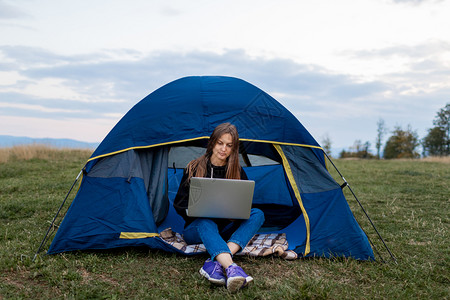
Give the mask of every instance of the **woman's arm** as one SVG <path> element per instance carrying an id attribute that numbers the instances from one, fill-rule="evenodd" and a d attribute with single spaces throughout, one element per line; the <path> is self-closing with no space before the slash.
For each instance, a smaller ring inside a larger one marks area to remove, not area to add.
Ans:
<path id="1" fill-rule="evenodd" d="M 243 168 L 241 166 L 240 174 L 241 176 L 241 180 L 248 180 L 248 178 Z"/>
<path id="2" fill-rule="evenodd" d="M 174 200 L 174 207 L 177 213 L 181 216 L 186 220 L 187 217 L 186 212 L 187 207 L 188 209 L 189 191 L 189 186 L 188 173 L 186 169 L 185 169 L 183 173 L 183 176 L 176 196 Z"/>

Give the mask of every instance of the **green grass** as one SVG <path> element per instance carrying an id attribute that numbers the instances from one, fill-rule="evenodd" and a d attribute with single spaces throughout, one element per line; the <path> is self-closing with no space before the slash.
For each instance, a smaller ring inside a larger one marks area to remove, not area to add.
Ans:
<path id="1" fill-rule="evenodd" d="M 57 151 L 45 158 L 13 159 L 0 164 L 0 299 L 63 299 L 130 299 L 239 299 L 244 298 L 267 299 L 449 299 L 449 262 L 450 258 L 449 219 L 450 163 L 419 161 L 390 161 L 336 160 L 335 162 L 366 209 L 387 244 L 397 258 L 398 263 L 360 262 L 350 259 L 301 259 L 294 261 L 286 261 L 273 257 L 260 258 L 236 257 L 237 262 L 255 278 L 254 284 L 232 296 L 225 289 L 212 286 L 197 273 L 204 260 L 204 256 L 188 257 L 142 248 L 131 248 L 106 251 L 76 252 L 49 256 L 42 254 L 32 263 L 32 259 L 56 211 L 89 154 L 86 151 Z M 356 216 L 384 258 L 389 261 L 389 257 L 349 192 L 345 189 L 349 203 Z"/>

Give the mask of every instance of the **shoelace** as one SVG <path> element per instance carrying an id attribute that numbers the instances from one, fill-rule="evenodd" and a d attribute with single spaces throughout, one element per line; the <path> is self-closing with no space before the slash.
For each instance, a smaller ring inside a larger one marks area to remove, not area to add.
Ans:
<path id="1" fill-rule="evenodd" d="M 244 272 L 241 272 L 239 267 L 235 266 L 230 266 L 232 267 L 229 267 L 227 274 L 228 277 L 233 277 L 237 275 L 238 276 L 246 277 L 248 276 L 244 273 L 245 274 L 241 274 Z"/>
<path id="2" fill-rule="evenodd" d="M 217 262 L 215 262 L 214 265 L 213 273 L 218 273 L 223 275 L 223 269 L 221 265 Z"/>

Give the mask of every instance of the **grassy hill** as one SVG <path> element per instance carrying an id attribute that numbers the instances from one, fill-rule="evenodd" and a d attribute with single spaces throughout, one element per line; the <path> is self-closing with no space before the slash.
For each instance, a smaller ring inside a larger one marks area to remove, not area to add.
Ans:
<path id="1" fill-rule="evenodd" d="M 41 254 L 34 263 L 32 259 L 55 213 L 79 171 L 92 152 L 82 150 L 58 150 L 34 145 L 34 146 L 0 149 L 0 299 L 21 298 L 45 299 L 64 298 L 87 299 L 159 298 L 172 299 L 238 299 L 242 298 L 265 299 L 411 299 L 449 299 L 450 275 L 449 228 L 450 160 L 338 160 L 334 161 L 349 183 L 397 259 L 399 264 L 392 263 L 357 204 L 345 188 L 346 196 L 354 213 L 387 263 L 373 262 L 360 262 L 349 259 L 302 259 L 294 261 L 284 261 L 276 257 L 258 258 L 237 257 L 237 261 L 255 278 L 254 284 L 235 295 L 229 295 L 225 289 L 211 286 L 197 273 L 204 260 L 204 256 L 187 258 L 182 256 L 141 248 L 69 253 L 50 256 Z"/>

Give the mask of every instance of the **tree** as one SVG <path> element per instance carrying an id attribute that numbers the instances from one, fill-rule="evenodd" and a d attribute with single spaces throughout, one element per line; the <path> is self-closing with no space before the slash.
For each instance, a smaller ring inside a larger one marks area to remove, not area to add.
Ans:
<path id="1" fill-rule="evenodd" d="M 428 135 L 422 140 L 422 144 L 424 149 L 424 155 L 436 155 L 441 156 L 450 155 L 450 103 L 449 103 L 438 112 L 433 122 L 435 126 L 434 128 L 428 130 Z"/>
<path id="2" fill-rule="evenodd" d="M 331 147 L 332 143 L 331 139 L 328 134 L 325 134 L 322 139 L 322 147 L 326 154 L 327 153 L 330 157 L 331 155 Z"/>
<path id="3" fill-rule="evenodd" d="M 384 136 L 387 131 L 384 120 L 380 118 L 377 123 L 377 133 L 376 144 L 375 144 L 377 151 L 377 158 L 380 159 L 381 148 L 383 139 Z"/>
<path id="4" fill-rule="evenodd" d="M 446 137 L 446 132 L 439 127 L 435 127 L 428 130 L 427 137 L 423 138 L 422 143 L 424 151 L 424 156 L 439 156 L 448 155 L 446 146 L 444 142 Z"/>
<path id="5" fill-rule="evenodd" d="M 387 140 L 384 150 L 384 158 L 388 159 L 399 158 L 415 158 L 420 157 L 419 153 L 414 149 L 419 145 L 417 133 L 410 128 L 409 124 L 407 130 L 403 130 L 398 125 L 392 133 L 394 134 Z"/>
<path id="6" fill-rule="evenodd" d="M 355 140 L 353 146 L 349 148 L 351 149 L 348 151 L 342 150 L 340 153 L 340 158 L 358 158 L 369 159 L 374 158 L 374 155 L 370 153 L 370 143 L 371 142 L 367 141 L 363 144 L 360 140 Z"/>
<path id="7" fill-rule="evenodd" d="M 362 152 L 362 158 L 372 158 L 373 156 L 370 152 L 369 148 L 370 148 L 371 145 L 369 141 L 366 141 L 364 144 Z"/>

